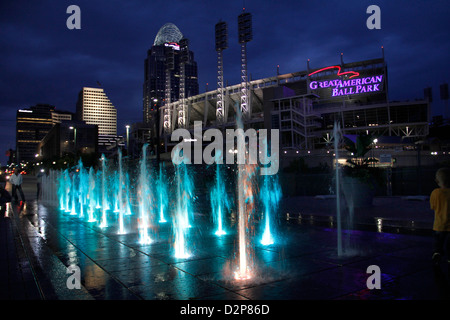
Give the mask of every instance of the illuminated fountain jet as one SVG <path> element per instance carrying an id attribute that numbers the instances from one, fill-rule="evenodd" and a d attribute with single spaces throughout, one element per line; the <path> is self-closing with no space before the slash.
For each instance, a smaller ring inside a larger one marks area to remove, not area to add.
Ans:
<path id="1" fill-rule="evenodd" d="M 264 175 L 262 177 L 263 181 L 260 190 L 260 197 L 263 207 L 263 215 L 264 227 L 262 238 L 260 242 L 264 245 L 270 245 L 274 243 L 273 233 L 271 229 L 272 228 L 271 223 L 274 214 L 278 206 L 278 204 L 281 198 L 281 188 L 278 182 L 278 176 Z"/>
<path id="2" fill-rule="evenodd" d="M 97 199 L 96 192 L 96 177 L 94 169 L 92 167 L 89 169 L 88 182 L 89 187 L 87 196 L 88 200 L 88 222 L 95 222 L 96 220 L 94 215 L 94 211 L 96 206 Z"/>
<path id="3" fill-rule="evenodd" d="M 108 188 L 107 184 L 106 169 L 107 165 L 107 161 L 104 155 L 102 155 L 101 158 L 101 162 L 102 166 L 101 171 L 101 176 L 102 204 L 102 213 L 100 227 L 104 228 L 108 226 L 107 215 L 107 211 L 109 207 L 107 196 Z"/>
<path id="4" fill-rule="evenodd" d="M 70 208 L 69 204 L 70 200 L 70 194 L 72 186 L 71 180 L 68 169 L 65 169 L 64 172 L 64 185 L 65 203 L 65 212 L 70 212 Z"/>
<path id="5" fill-rule="evenodd" d="M 124 177 L 122 165 L 122 153 L 120 149 L 119 148 L 118 153 L 119 176 L 118 183 L 118 197 L 116 201 L 117 203 L 118 201 L 119 219 L 119 229 L 118 234 L 125 234 L 124 221 L 125 208 L 124 203 L 123 195 L 124 183 Z"/>
<path id="6" fill-rule="evenodd" d="M 188 252 L 187 245 L 187 232 L 191 225 L 193 213 L 192 212 L 192 203 L 194 187 L 191 175 L 189 173 L 185 163 L 181 162 L 175 166 L 175 177 L 176 199 L 176 206 L 173 221 L 173 227 L 175 238 L 175 257 L 180 258 L 186 258 L 192 255 Z M 180 155 L 180 150 L 176 149 L 173 154 Z M 178 146 L 174 147 L 178 149 Z"/>
<path id="7" fill-rule="evenodd" d="M 235 279 L 240 280 L 246 280 L 251 278 L 252 268 L 253 261 L 249 260 L 253 252 L 252 244 L 249 242 L 250 234 L 254 231 L 252 222 L 255 207 L 254 204 L 254 184 L 256 169 L 256 165 L 250 163 L 255 163 L 254 158 L 253 160 L 248 157 L 245 162 L 245 164 L 238 164 L 237 182 L 236 185 L 238 197 L 237 206 L 238 204 L 238 219 L 239 267 L 235 273 Z M 245 143 L 237 143 L 237 154 L 247 154 L 252 155 Z M 241 134 L 243 134 L 243 129 L 242 114 L 238 108 L 236 121 L 238 129 L 242 129 Z"/>
<path id="8" fill-rule="evenodd" d="M 138 220 L 139 236 L 139 242 L 142 244 L 149 244 L 153 242 L 149 234 L 150 225 L 150 221 L 149 217 L 150 213 L 150 206 L 152 203 L 152 195 L 150 185 L 152 183 L 150 180 L 150 172 L 147 167 L 146 151 L 149 144 L 144 144 L 142 151 L 142 157 L 140 160 L 138 187 L 139 218 Z"/>
<path id="9" fill-rule="evenodd" d="M 218 160 L 222 155 L 219 150 L 216 154 L 216 168 L 215 185 L 210 192 L 211 206 L 213 217 L 214 222 L 217 227 L 215 234 L 219 236 L 227 234 L 224 228 L 224 217 L 226 212 L 229 208 L 229 200 L 226 194 L 226 190 L 224 180 L 223 173 L 221 169 L 221 165 Z"/>
<path id="10" fill-rule="evenodd" d="M 166 218 L 165 217 L 165 212 L 168 205 L 168 203 L 166 177 L 163 170 L 162 164 L 160 164 L 159 171 L 158 179 L 156 185 L 156 196 L 158 197 L 159 223 L 163 223 L 167 222 Z"/>
<path id="11" fill-rule="evenodd" d="M 78 165 L 78 182 L 79 180 L 78 192 L 79 214 L 79 218 L 84 218 L 84 208 L 86 204 L 88 199 L 89 183 L 89 177 L 87 172 L 83 165 L 81 158 L 80 159 Z"/>

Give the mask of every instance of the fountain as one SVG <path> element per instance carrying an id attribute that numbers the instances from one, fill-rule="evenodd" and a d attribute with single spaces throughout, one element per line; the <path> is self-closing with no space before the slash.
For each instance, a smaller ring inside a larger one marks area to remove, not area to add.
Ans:
<path id="1" fill-rule="evenodd" d="M 59 202 L 59 207 L 61 211 L 65 211 L 66 205 L 66 199 L 67 193 L 65 192 L 66 190 L 65 177 L 64 171 L 62 172 L 58 172 L 57 177 L 57 190 Z"/>
<path id="2" fill-rule="evenodd" d="M 118 151 L 119 179 L 118 184 L 118 197 L 116 202 L 118 202 L 119 218 L 119 229 L 118 234 L 125 234 L 124 223 L 124 204 L 123 197 L 124 177 L 122 165 L 122 153 L 120 149 Z"/>
<path id="3" fill-rule="evenodd" d="M 70 212 L 70 208 L 69 204 L 70 200 L 70 197 L 72 186 L 71 180 L 68 169 L 66 169 L 63 174 L 64 174 L 64 178 L 65 196 L 64 198 L 65 202 L 64 209 L 65 207 L 65 212 Z"/>
<path id="4" fill-rule="evenodd" d="M 144 144 L 142 151 L 142 157 L 140 160 L 140 166 L 138 184 L 138 190 L 139 216 L 138 222 L 139 232 L 139 242 L 142 244 L 149 244 L 153 242 L 149 234 L 150 223 L 149 218 L 150 210 L 150 206 L 153 202 L 152 195 L 150 188 L 150 172 L 147 167 L 147 158 L 146 151 L 149 144 Z"/>
<path id="5" fill-rule="evenodd" d="M 216 154 L 216 166 L 215 185 L 212 189 L 210 193 L 212 216 L 213 214 L 213 220 L 217 227 L 215 234 L 218 236 L 224 235 L 227 233 L 224 229 L 224 216 L 229 208 L 230 202 L 226 195 L 226 191 L 223 174 L 221 170 L 221 165 L 218 160 L 222 155 L 219 150 Z"/>
<path id="6" fill-rule="evenodd" d="M 160 223 L 163 223 L 168 222 L 167 221 L 164 214 L 168 204 L 167 189 L 166 180 L 166 176 L 164 173 L 163 168 L 163 164 L 160 164 L 159 169 L 159 174 L 158 179 L 156 185 L 156 193 L 158 197 L 159 220 Z"/>
<path id="7" fill-rule="evenodd" d="M 187 229 L 191 227 L 191 221 L 193 216 L 191 203 L 193 194 L 193 183 L 192 178 L 189 174 L 185 163 L 183 162 L 176 166 L 175 171 L 176 187 L 176 196 L 177 194 L 176 203 L 175 216 L 173 220 L 173 228 L 175 235 L 175 257 L 180 258 L 187 258 L 191 255 L 187 249 Z"/>
<path id="8" fill-rule="evenodd" d="M 76 187 L 77 179 L 78 177 L 76 173 L 72 172 L 70 175 L 71 181 L 71 192 L 70 190 L 71 196 L 70 195 L 71 200 L 71 204 L 70 215 L 77 215 L 76 208 L 76 202 L 75 200 L 77 191 L 78 191 Z"/>
<path id="9" fill-rule="evenodd" d="M 87 211 L 87 222 L 97 222 L 96 211 L 101 210 L 100 228 L 104 228 L 108 226 L 108 212 L 111 207 L 111 201 L 114 201 L 114 207 L 117 207 L 119 229 L 118 233 L 121 234 L 125 233 L 124 218 L 124 214 L 131 214 L 131 206 L 129 197 L 128 178 L 128 174 L 125 174 L 123 169 L 121 153 L 119 152 L 119 157 L 118 171 L 113 175 L 109 172 L 106 157 L 102 154 L 101 161 L 101 170 L 96 171 L 92 166 L 87 170 L 80 159 L 76 167 L 70 169 L 68 168 L 56 174 L 57 186 L 57 194 L 60 210 L 84 220 Z M 110 190 L 117 196 L 110 197 Z"/>
<path id="10" fill-rule="evenodd" d="M 81 158 L 80 157 L 79 164 L 79 173 L 78 171 L 79 177 L 79 201 L 80 209 L 79 216 L 80 218 L 84 218 L 84 208 L 87 202 L 87 191 L 89 187 L 89 177 L 87 172 L 83 165 Z"/>
<path id="11" fill-rule="evenodd" d="M 238 247 L 239 267 L 235 273 L 235 280 L 247 280 L 251 278 L 252 267 L 252 261 L 248 259 L 253 253 L 252 247 L 249 238 L 248 233 L 253 230 L 253 224 L 249 222 L 253 221 L 254 201 L 253 186 L 256 169 L 256 165 L 254 165 L 250 159 L 247 159 L 244 164 L 238 164 L 237 181 L 236 185 L 238 197 L 237 201 L 238 209 Z M 236 108 L 237 117 L 236 122 L 238 131 L 238 135 L 243 135 L 243 129 L 242 114 L 240 109 Z M 244 143 L 237 143 L 237 154 L 253 154 L 248 152 L 248 147 L 245 143 L 245 138 L 243 138 Z"/>
<path id="12" fill-rule="evenodd" d="M 338 161 L 339 157 L 339 142 L 341 138 L 342 132 L 341 134 L 340 123 L 334 122 L 333 132 L 334 142 L 335 164 L 335 171 L 336 193 L 336 209 L 337 231 L 337 252 L 338 256 L 343 256 L 342 237 L 342 231 L 341 210 L 341 206 L 340 199 L 341 195 L 340 186 L 341 188 L 340 181 L 341 176 L 340 171 L 340 166 Z"/>
<path id="13" fill-rule="evenodd" d="M 183 162 L 174 166 L 172 192 L 170 193 L 165 168 L 161 164 L 154 173 L 147 158 L 148 144 L 144 144 L 139 162 L 136 182 L 131 181 L 120 150 L 119 149 L 117 167 L 110 165 L 104 154 L 101 156 L 99 170 L 84 168 L 81 159 L 78 164 L 76 173 L 72 170 L 66 169 L 58 174 L 58 199 L 61 210 L 71 214 L 78 211 L 78 218 L 86 218 L 88 222 L 99 222 L 99 228 L 107 228 L 110 224 L 117 225 L 117 234 L 124 234 L 132 231 L 126 230 L 125 215 L 132 215 L 131 199 L 135 199 L 137 211 L 137 231 L 140 245 L 148 245 L 154 242 L 153 236 L 158 228 L 154 223 L 158 219 L 159 223 L 167 222 L 170 217 L 172 224 L 173 238 L 167 238 L 173 242 L 174 256 L 179 259 L 186 259 L 193 255 L 189 236 L 193 229 L 189 229 L 194 225 L 193 214 L 194 189 L 193 176 L 189 165 Z M 258 166 L 252 158 L 244 157 L 245 161 L 236 165 L 236 178 L 237 244 L 237 251 L 232 262 L 234 266 L 232 272 L 236 280 L 248 280 L 255 276 L 254 247 L 253 237 L 255 232 L 254 217 L 257 204 L 261 210 L 261 229 L 262 237 L 258 240 L 264 245 L 274 244 L 273 227 L 274 214 L 281 197 L 281 190 L 277 176 L 263 175 L 259 178 L 261 189 L 257 188 L 257 178 Z M 220 151 L 216 151 L 215 175 L 210 192 L 211 206 L 215 235 L 221 236 L 226 234 L 226 217 L 234 200 L 228 198 L 225 181 L 225 169 L 218 159 L 223 156 Z M 251 154 L 242 136 L 237 136 L 239 142 L 234 155 Z M 238 135 L 243 134 L 241 116 L 238 111 Z M 173 195 L 173 201 L 169 207 L 169 194 Z"/>
<path id="14" fill-rule="evenodd" d="M 109 206 L 107 196 L 107 189 L 108 189 L 106 176 L 106 172 L 107 162 L 106 157 L 102 153 L 101 160 L 101 182 L 102 198 L 101 196 L 102 202 L 101 208 L 102 210 L 102 214 L 100 226 L 102 228 L 104 228 L 108 226 L 107 217 L 107 210 L 109 210 Z"/>
<path id="15" fill-rule="evenodd" d="M 341 167 L 338 162 L 339 156 L 339 144 L 343 136 L 340 123 L 336 122 L 335 121 L 333 131 L 334 138 L 335 168 L 336 196 L 336 209 L 337 231 L 337 253 L 339 257 L 353 255 L 357 252 L 351 248 L 352 244 L 350 243 L 351 231 L 354 226 L 353 218 L 354 216 L 354 207 L 352 202 L 343 191 Z M 345 224 L 344 227 L 348 231 L 344 233 L 343 228 L 343 214 L 346 214 Z M 341 199 L 342 195 L 345 201 L 341 203 Z M 348 210 L 343 210 L 342 204 L 347 204 L 343 207 Z M 345 240 L 344 238 L 344 234 L 346 234 Z"/>
<path id="16" fill-rule="evenodd" d="M 260 198 L 262 202 L 263 206 L 264 225 L 264 229 L 262 238 L 260 242 L 263 245 L 270 245 L 274 243 L 273 233 L 271 229 L 271 220 L 273 219 L 272 214 L 276 211 L 279 202 L 281 198 L 281 188 L 278 181 L 278 176 L 264 175 L 263 174 L 262 179 L 263 179 L 262 186 L 260 190 Z"/>
<path id="17" fill-rule="evenodd" d="M 132 215 L 131 204 L 131 199 L 130 184 L 130 180 L 128 172 L 125 175 L 125 182 L 126 180 L 125 191 L 126 196 L 125 199 L 125 215 L 130 216 L 128 215 Z"/>
<path id="18" fill-rule="evenodd" d="M 96 220 L 94 216 L 94 211 L 96 206 L 97 200 L 95 189 L 96 185 L 96 176 L 93 168 L 92 166 L 89 170 L 88 183 L 89 187 L 87 197 L 89 201 L 88 202 L 88 222 L 95 222 Z"/>

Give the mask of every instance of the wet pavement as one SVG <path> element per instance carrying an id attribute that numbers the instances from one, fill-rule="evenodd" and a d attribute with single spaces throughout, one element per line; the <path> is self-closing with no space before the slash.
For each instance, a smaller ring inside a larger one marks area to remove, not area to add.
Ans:
<path id="1" fill-rule="evenodd" d="M 214 235 L 212 223 L 206 215 L 196 214 L 188 238 L 190 257 L 185 259 L 174 258 L 173 237 L 170 223 L 158 225 L 152 230 L 153 244 L 140 245 L 137 230 L 134 226 L 136 216 L 127 216 L 125 223 L 130 231 L 123 235 L 117 234 L 117 224 L 113 223 L 102 229 L 94 224 L 60 211 L 56 207 L 34 200 L 32 189 L 26 194 L 30 200 L 25 203 L 14 203 L 0 215 L 0 300 L 183 300 L 187 301 L 224 300 L 388 300 L 396 299 L 417 300 L 441 300 L 450 298 L 448 263 L 444 261 L 437 267 L 433 267 L 431 260 L 432 237 L 430 231 L 433 217 L 426 201 L 396 197 L 375 199 L 374 206 L 368 210 L 355 210 L 355 230 L 345 230 L 342 236 L 344 254 L 338 256 L 335 212 L 332 197 L 309 197 L 285 199 L 281 213 L 273 230 L 276 242 L 268 246 L 259 245 L 260 232 L 257 224 L 250 252 L 253 267 L 251 280 L 235 280 L 233 273 L 236 267 L 237 240 L 235 220 L 227 223 L 228 234 L 220 237 Z M 366 270 L 372 265 L 379 266 L 381 289 L 369 289 L 367 281 L 372 274 Z M 81 279 L 81 289 L 71 288 L 68 280 L 73 274 L 67 270 L 71 265 L 79 268 Z"/>

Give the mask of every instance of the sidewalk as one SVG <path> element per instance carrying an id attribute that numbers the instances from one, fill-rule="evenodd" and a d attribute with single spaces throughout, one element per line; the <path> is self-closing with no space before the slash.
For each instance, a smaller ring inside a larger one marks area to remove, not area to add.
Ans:
<path id="1" fill-rule="evenodd" d="M 338 236 L 333 217 L 333 199 L 316 197 L 289 198 L 284 201 L 281 216 L 272 230 L 276 243 L 266 246 L 260 244 L 260 225 L 255 225 L 255 235 L 251 236 L 251 253 L 249 257 L 252 274 L 251 280 L 235 280 L 237 237 L 234 221 L 227 221 L 228 234 L 221 237 L 214 236 L 212 223 L 205 214 L 195 214 L 194 227 L 189 229 L 188 246 L 190 257 L 181 259 L 174 257 L 171 223 L 156 225 L 151 234 L 154 242 L 147 245 L 140 244 L 136 226 L 136 216 L 128 216 L 125 222 L 129 232 L 122 235 L 117 234 L 118 226 L 114 221 L 105 229 L 78 217 L 61 212 L 56 208 L 33 200 L 33 189 L 30 184 L 27 188 L 26 205 L 12 205 L 7 218 L 0 218 L 1 238 L 1 299 L 93 300 L 183 300 L 194 305 L 195 301 L 216 300 L 266 300 L 270 306 L 270 300 L 389 300 L 393 299 L 430 300 L 450 299 L 449 272 L 446 261 L 434 269 L 431 264 L 431 236 L 417 235 L 412 232 L 384 232 L 375 228 L 371 231 L 359 229 L 342 233 L 344 254 L 337 255 L 336 240 Z M 371 220 L 374 227 L 378 218 L 405 223 L 402 229 L 410 229 L 406 222 L 421 218 L 420 223 L 428 224 L 433 220 L 427 217 L 427 201 L 414 201 L 393 197 L 376 199 L 373 209 L 354 212 Z M 381 290 L 370 290 L 367 286 L 367 268 L 372 265 L 380 266 L 381 273 Z M 67 269 L 72 264 L 81 269 L 81 289 L 70 290 L 67 285 Z M 292 215 L 300 213 L 303 219 L 285 219 L 285 207 L 293 211 Z"/>
<path id="2" fill-rule="evenodd" d="M 37 286 L 29 259 L 24 249 L 22 236 L 18 231 L 13 216 L 11 216 L 12 212 L 9 208 L 6 212 L 0 212 L 0 300 L 37 299 L 41 298 L 38 286 Z"/>
<path id="3" fill-rule="evenodd" d="M 6 300 L 41 299 L 41 294 L 38 286 L 36 280 L 30 260 L 24 247 L 24 237 L 17 226 L 12 207 L 9 203 L 5 209 L 5 205 L 0 212 L 0 300 Z M 24 187 L 25 198 L 32 198 L 32 184 L 27 183 L 27 188 Z M 8 182 L 6 189 L 11 193 L 11 187 Z"/>

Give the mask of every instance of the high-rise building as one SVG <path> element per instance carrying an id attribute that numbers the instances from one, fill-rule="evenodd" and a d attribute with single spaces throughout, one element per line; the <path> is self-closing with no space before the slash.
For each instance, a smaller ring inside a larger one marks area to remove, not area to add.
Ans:
<path id="1" fill-rule="evenodd" d="M 39 152 L 38 145 L 55 124 L 60 123 L 65 120 L 73 120 L 73 115 L 71 112 L 55 110 L 55 106 L 47 104 L 39 104 L 26 108 L 17 110 L 16 127 L 16 157 L 18 161 L 29 161 L 35 159 L 35 155 Z"/>
<path id="2" fill-rule="evenodd" d="M 55 106 L 44 104 L 37 104 L 36 106 L 32 106 L 28 108 L 18 110 L 16 118 L 16 157 L 18 162 L 34 160 L 38 149 L 38 146 L 40 142 L 50 130 L 53 126 L 52 115 L 55 111 Z"/>
<path id="3" fill-rule="evenodd" d="M 156 36 L 152 47 L 148 50 L 144 65 L 143 104 L 143 117 L 144 123 L 150 123 L 152 118 L 152 111 L 154 107 L 153 99 L 157 99 L 160 106 L 180 99 L 180 91 L 184 93 L 184 98 L 196 95 L 199 93 L 197 64 L 194 60 L 194 53 L 188 49 L 188 58 L 183 57 L 182 50 L 180 43 L 183 43 L 182 39 L 186 40 L 178 28 L 173 23 L 168 23 L 161 27 Z M 184 88 L 180 88 L 183 82 L 179 80 L 181 76 L 184 76 Z"/>
<path id="4" fill-rule="evenodd" d="M 76 110 L 78 120 L 84 121 L 88 124 L 98 125 L 98 135 L 106 135 L 117 136 L 117 111 L 105 93 L 103 89 L 99 88 L 83 87 L 79 94 Z"/>

